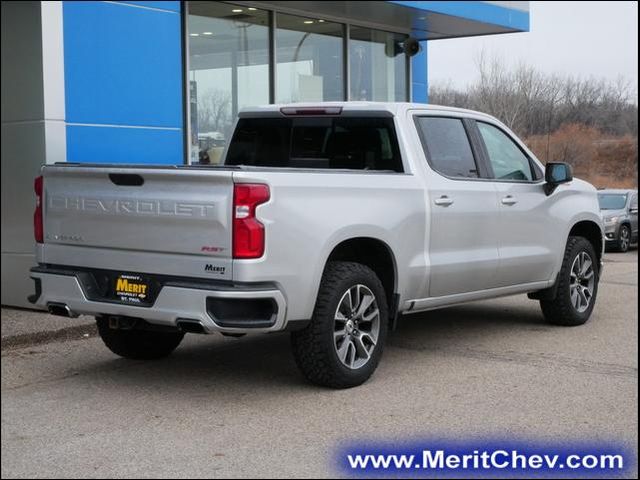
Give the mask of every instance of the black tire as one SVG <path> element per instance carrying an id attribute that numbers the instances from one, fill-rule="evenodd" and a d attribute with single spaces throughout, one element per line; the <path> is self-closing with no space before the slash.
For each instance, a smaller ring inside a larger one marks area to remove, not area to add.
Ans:
<path id="1" fill-rule="evenodd" d="M 629 249 L 631 242 L 631 231 L 628 225 L 625 224 L 620 227 L 618 234 L 618 237 L 616 243 L 616 251 L 623 253 L 626 253 Z"/>
<path id="2" fill-rule="evenodd" d="M 385 291 L 379 278 L 370 268 L 359 263 L 338 261 L 329 263 L 324 272 L 311 322 L 305 329 L 293 332 L 291 336 L 293 353 L 298 367 L 309 381 L 319 385 L 334 388 L 351 388 L 362 384 L 373 374 L 381 358 L 386 340 L 389 320 Z M 336 311 L 343 296 L 347 291 L 357 285 L 363 285 L 369 289 L 375 298 L 379 312 L 379 329 L 377 341 L 367 362 L 359 368 L 354 369 L 344 365 L 340 360 L 337 354 L 334 336 Z"/>
<path id="3" fill-rule="evenodd" d="M 172 353 L 178 346 L 181 342 L 184 336 L 184 332 L 165 332 L 131 329 L 116 329 L 110 328 L 108 318 L 104 317 L 96 317 L 98 331 L 105 345 L 114 353 L 122 357 L 130 359 L 146 360 L 163 358 Z"/>
<path id="4" fill-rule="evenodd" d="M 557 292 L 555 298 L 544 298 L 540 300 L 541 309 L 546 320 L 552 324 L 564 326 L 576 326 L 584 324 L 590 317 L 597 298 L 599 275 L 599 261 L 594 247 L 585 237 L 571 236 L 568 240 L 562 265 L 558 278 Z M 574 306 L 571 297 L 571 269 L 577 256 L 584 252 L 592 259 L 592 264 L 595 280 L 593 291 L 589 304 L 585 311 L 581 312 Z"/>

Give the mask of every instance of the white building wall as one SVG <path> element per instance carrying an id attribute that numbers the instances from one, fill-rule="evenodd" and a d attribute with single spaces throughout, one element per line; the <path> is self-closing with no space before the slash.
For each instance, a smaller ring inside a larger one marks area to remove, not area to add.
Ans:
<path id="1" fill-rule="evenodd" d="M 28 274 L 29 268 L 35 264 L 32 220 L 34 207 L 33 181 L 42 164 L 66 160 L 66 146 L 64 122 L 64 89 L 62 27 L 62 2 L 21 1 L 17 2 L 1 2 L 1 61 L 2 67 L 1 90 L 1 266 L 1 304 L 6 305 L 30 307 L 26 297 L 33 292 L 33 283 Z"/>

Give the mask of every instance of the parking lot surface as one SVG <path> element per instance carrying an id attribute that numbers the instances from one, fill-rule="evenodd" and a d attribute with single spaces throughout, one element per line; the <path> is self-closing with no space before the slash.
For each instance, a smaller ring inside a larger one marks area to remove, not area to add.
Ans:
<path id="1" fill-rule="evenodd" d="M 336 476 L 336 446 L 343 440 L 465 439 L 486 437 L 543 441 L 594 441 L 624 443 L 637 455 L 638 408 L 638 331 L 637 250 L 625 254 L 607 254 L 605 271 L 594 316 L 584 327 L 564 328 L 545 324 L 537 303 L 523 296 L 480 302 L 403 318 L 397 331 L 392 335 L 377 373 L 369 382 L 358 388 L 338 392 L 308 385 L 298 373 L 290 353 L 288 335 L 251 336 L 240 339 L 190 335 L 171 357 L 155 362 L 127 361 L 112 355 L 95 335 L 2 349 L 2 477 L 223 477 Z"/>

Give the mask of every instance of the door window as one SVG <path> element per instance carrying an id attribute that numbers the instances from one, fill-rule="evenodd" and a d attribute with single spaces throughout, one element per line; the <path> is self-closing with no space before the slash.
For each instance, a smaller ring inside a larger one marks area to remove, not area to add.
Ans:
<path id="1" fill-rule="evenodd" d="M 466 131 L 461 119 L 442 117 L 417 117 L 417 124 L 427 159 L 434 170 L 448 177 L 471 178 L 478 178 L 478 171 Z"/>
<path id="2" fill-rule="evenodd" d="M 501 180 L 532 181 L 535 179 L 529 158 L 524 153 L 514 142 L 512 139 L 499 129 L 489 124 L 481 122 L 477 122 L 477 126 L 484 141 L 491 166 L 492 166 L 495 178 Z"/>

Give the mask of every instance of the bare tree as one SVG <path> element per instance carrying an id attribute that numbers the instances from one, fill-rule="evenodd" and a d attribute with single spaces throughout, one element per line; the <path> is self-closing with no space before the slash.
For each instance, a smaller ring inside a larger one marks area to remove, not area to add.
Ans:
<path id="1" fill-rule="evenodd" d="M 593 78 L 579 78 L 545 74 L 528 64 L 520 63 L 511 68 L 501 59 L 481 51 L 475 60 L 479 78 L 465 91 L 455 89 L 449 84 L 433 86 L 428 94 L 432 103 L 475 109 L 494 115 L 519 134 L 523 136 L 549 134 L 567 123 L 593 126 L 605 132 L 621 135 L 628 133 L 637 136 L 637 103 L 633 84 L 622 78 L 612 81 Z"/>
<path id="2" fill-rule="evenodd" d="M 198 101 L 198 120 L 199 130 L 202 132 L 212 131 L 225 132 L 231 121 L 231 93 L 221 90 L 208 89 Z"/>
<path id="3" fill-rule="evenodd" d="M 584 78 L 546 74 L 528 64 L 520 63 L 512 67 L 499 58 L 481 51 L 475 60 L 479 79 L 465 90 L 456 89 L 450 84 L 433 85 L 429 91 L 430 103 L 480 110 L 496 117 L 517 133 L 543 161 L 565 161 L 573 165 L 576 173 L 600 186 L 620 186 L 628 187 L 637 185 L 637 147 L 638 125 L 637 86 L 621 77 L 612 81 L 595 78 Z"/>

